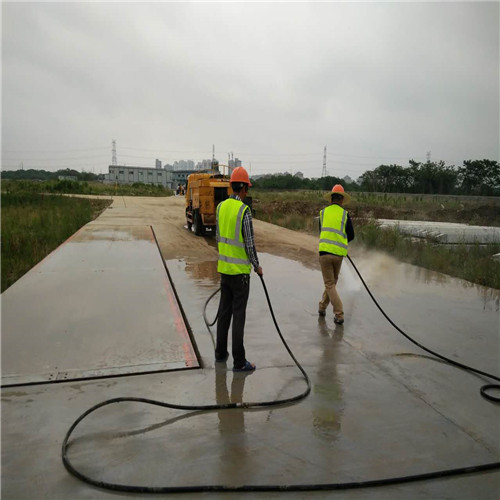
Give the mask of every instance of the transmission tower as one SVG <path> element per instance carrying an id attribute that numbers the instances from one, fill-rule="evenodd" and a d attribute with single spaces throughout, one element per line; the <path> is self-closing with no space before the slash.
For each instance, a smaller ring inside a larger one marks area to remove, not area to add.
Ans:
<path id="1" fill-rule="evenodd" d="M 426 155 L 427 163 L 430 163 L 431 161 L 431 151 L 428 151 Z"/>
<path id="2" fill-rule="evenodd" d="M 322 174 L 321 177 L 326 177 L 327 175 L 326 163 L 327 153 L 327 146 L 325 146 L 324 149 L 323 166 Z"/>
<path id="3" fill-rule="evenodd" d="M 116 147 L 116 140 L 112 140 L 112 165 L 117 165 Z"/>

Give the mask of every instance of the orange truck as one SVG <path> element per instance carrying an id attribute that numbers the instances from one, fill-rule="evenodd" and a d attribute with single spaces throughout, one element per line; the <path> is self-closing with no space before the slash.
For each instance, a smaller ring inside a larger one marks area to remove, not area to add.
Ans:
<path id="1" fill-rule="evenodd" d="M 188 176 L 185 198 L 186 202 L 186 216 L 187 226 L 189 230 L 193 229 L 196 235 L 204 235 L 208 232 L 215 233 L 216 223 L 216 209 L 218 204 L 228 198 L 232 191 L 230 186 L 229 177 L 216 173 L 195 173 Z"/>

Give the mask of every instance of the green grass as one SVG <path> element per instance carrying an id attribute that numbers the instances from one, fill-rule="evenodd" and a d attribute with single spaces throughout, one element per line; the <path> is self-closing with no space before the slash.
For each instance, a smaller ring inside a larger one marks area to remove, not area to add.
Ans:
<path id="1" fill-rule="evenodd" d="M 420 214 L 445 212 L 448 217 L 451 211 L 472 210 L 485 205 L 497 208 L 490 208 L 491 211 L 498 212 L 498 198 L 491 197 L 487 202 L 483 200 L 479 201 L 465 197 L 433 195 L 415 195 L 411 194 L 401 195 L 386 193 L 382 194 L 376 193 L 352 192 L 350 204 L 347 208 L 354 213 L 360 210 L 374 210 L 381 209 L 395 211 L 413 212 Z M 326 205 L 330 199 L 330 191 L 297 190 L 289 191 L 257 190 L 251 190 L 250 194 L 258 204 L 303 202 Z"/>
<path id="2" fill-rule="evenodd" d="M 324 204 L 325 196 L 328 197 L 328 193 L 323 191 L 300 190 L 288 191 L 252 190 L 248 193 L 254 198 L 264 203 L 272 201 L 307 201 L 312 202 L 320 200 Z"/>
<path id="3" fill-rule="evenodd" d="M 376 206 L 387 206 L 410 209 L 415 208 L 421 209 L 426 207 L 433 209 L 440 207 L 442 205 L 451 208 L 457 208 L 460 204 L 454 199 L 447 199 L 443 197 L 439 198 L 422 195 L 397 195 L 385 193 L 384 194 L 368 193 L 354 193 L 355 203 L 375 205 Z"/>
<path id="4" fill-rule="evenodd" d="M 10 192 L 3 192 L 1 199 L 2 216 L 1 233 L 2 240 L 1 247 L 1 292 L 5 290 L 81 227 L 96 217 L 104 208 L 110 204 L 110 200 L 71 198 L 67 197 L 18 191 L 14 193 Z"/>
<path id="5" fill-rule="evenodd" d="M 152 196 L 156 197 L 167 196 L 171 196 L 175 193 L 166 187 L 141 183 L 136 183 L 128 185 L 121 185 L 105 184 L 97 182 L 62 180 L 41 182 L 25 180 L 4 180 L 2 183 L 2 192 L 8 193 L 23 192 L 41 193 L 72 194 L 102 195 L 111 196 Z"/>
<path id="6" fill-rule="evenodd" d="M 257 218 L 276 225 L 294 230 L 314 233 L 317 229 L 319 223 L 312 217 L 308 217 L 298 214 L 285 213 L 274 211 L 263 217 L 257 213 Z"/>

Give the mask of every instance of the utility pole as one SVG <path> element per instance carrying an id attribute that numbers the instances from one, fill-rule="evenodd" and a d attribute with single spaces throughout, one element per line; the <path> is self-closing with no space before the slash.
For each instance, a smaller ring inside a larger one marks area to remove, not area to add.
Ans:
<path id="1" fill-rule="evenodd" d="M 116 140 L 113 139 L 112 142 L 112 165 L 117 165 L 116 145 Z"/>
<path id="2" fill-rule="evenodd" d="M 326 177 L 327 175 L 326 165 L 327 151 L 327 146 L 325 146 L 324 149 L 323 166 L 322 174 L 321 177 Z"/>

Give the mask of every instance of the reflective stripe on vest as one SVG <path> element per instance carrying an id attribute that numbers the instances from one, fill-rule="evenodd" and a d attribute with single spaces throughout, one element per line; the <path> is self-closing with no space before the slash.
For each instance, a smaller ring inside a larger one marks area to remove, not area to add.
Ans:
<path id="1" fill-rule="evenodd" d="M 347 211 L 338 205 L 334 204 L 327 207 L 320 212 L 320 217 L 321 231 L 319 243 L 319 251 L 323 251 L 338 255 L 344 256 L 347 255 L 348 245 L 347 236 L 345 231 L 345 227 L 347 218 Z"/>
<path id="2" fill-rule="evenodd" d="M 241 274 L 249 274 L 251 270 L 251 265 L 247 255 L 242 230 L 243 215 L 248 206 L 239 200 L 233 198 L 229 198 L 218 205 L 217 209 L 216 230 L 219 254 L 217 270 L 221 273 L 230 275 Z"/>

